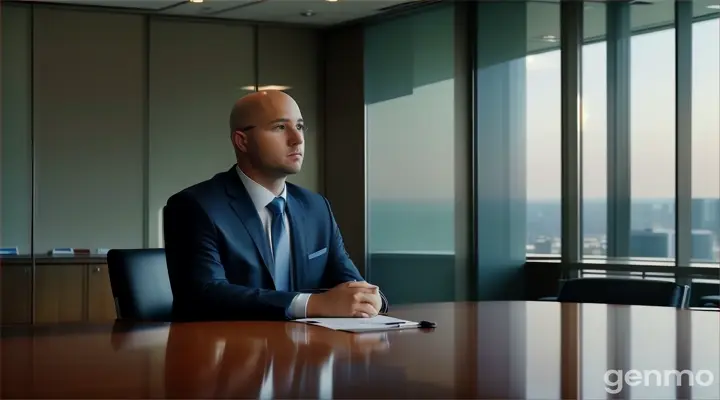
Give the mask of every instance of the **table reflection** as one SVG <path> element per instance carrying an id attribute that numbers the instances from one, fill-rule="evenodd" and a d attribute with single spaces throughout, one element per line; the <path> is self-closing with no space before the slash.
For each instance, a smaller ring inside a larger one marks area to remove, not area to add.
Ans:
<path id="1" fill-rule="evenodd" d="M 165 363 L 165 395 L 173 398 L 180 397 L 225 398 L 249 397 L 266 399 L 299 397 L 308 398 L 332 398 L 334 375 L 339 363 L 352 375 L 360 379 L 362 375 L 367 374 L 372 354 L 387 351 L 390 345 L 386 334 L 350 335 L 298 323 L 288 324 L 278 333 L 277 327 L 261 323 L 245 326 L 219 324 L 205 324 L 199 329 L 189 329 L 181 324 L 171 325 L 168 336 Z"/>
<path id="2" fill-rule="evenodd" d="M 472 308 L 455 305 L 455 345 L 454 360 L 435 360 L 439 364 L 456 366 L 454 379 L 440 383 L 452 394 L 458 397 L 509 399 L 525 398 L 530 399 L 570 398 L 601 399 L 611 398 L 634 399 L 720 399 L 720 314 L 716 311 L 689 311 L 663 307 L 623 306 L 596 304 L 567 304 L 536 302 L 488 302 Z M 405 344 L 397 342 L 393 352 Z M 409 318 L 410 313 L 403 313 L 400 318 Z M 614 379 L 619 373 L 622 380 Z"/>
<path id="3" fill-rule="evenodd" d="M 506 317 L 494 318 L 495 324 L 489 325 L 491 308 L 486 309 L 487 315 L 480 315 L 478 336 L 493 339 L 479 342 L 478 354 L 481 384 L 476 390 L 479 397 L 511 398 L 658 399 L 720 399 L 720 313 L 679 311 L 671 308 L 659 307 L 560 304 L 550 305 L 530 302 L 515 305 Z M 495 360 L 483 370 L 483 361 L 495 356 Z M 499 332 L 510 332 L 501 338 Z"/>
<path id="4" fill-rule="evenodd" d="M 591 399 L 720 399 L 720 312 L 692 311 L 655 307 L 560 304 L 548 302 L 485 302 L 422 304 L 394 308 L 392 316 L 412 320 L 433 320 L 438 328 L 429 331 L 413 329 L 383 333 L 350 334 L 297 323 L 269 322 L 214 322 L 163 324 L 130 324 L 121 321 L 112 326 L 2 327 L 2 398 L 455 398 L 532 399 L 578 398 Z M 676 384 L 677 374 L 682 374 L 681 386 Z"/>

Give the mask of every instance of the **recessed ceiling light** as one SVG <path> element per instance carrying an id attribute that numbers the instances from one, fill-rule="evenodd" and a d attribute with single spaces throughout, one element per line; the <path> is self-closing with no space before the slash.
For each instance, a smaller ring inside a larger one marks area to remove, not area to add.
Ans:
<path id="1" fill-rule="evenodd" d="M 339 0 L 325 0 L 328 2 L 336 2 Z"/>
<path id="2" fill-rule="evenodd" d="M 708 5 L 707 8 L 710 9 L 716 10 L 720 10 L 720 4 L 715 4 L 713 5 Z"/>
<path id="3" fill-rule="evenodd" d="M 204 1 L 202 0 L 188 0 L 192 3 L 201 3 Z"/>

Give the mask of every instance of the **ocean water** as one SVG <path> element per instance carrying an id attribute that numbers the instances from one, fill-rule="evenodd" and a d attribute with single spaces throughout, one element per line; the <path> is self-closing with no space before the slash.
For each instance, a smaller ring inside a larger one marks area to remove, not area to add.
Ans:
<path id="1" fill-rule="evenodd" d="M 368 207 L 368 245 L 370 253 L 379 252 L 395 252 L 399 251 L 416 252 L 453 252 L 455 244 L 454 219 L 454 205 L 452 201 L 422 202 L 418 201 L 408 202 L 377 200 L 370 200 Z"/>
<path id="2" fill-rule="evenodd" d="M 368 207 L 369 252 L 453 252 L 455 245 L 455 220 L 453 200 L 437 201 L 425 201 L 414 199 L 401 201 L 370 199 Z M 559 199 L 555 201 L 528 201 L 526 208 L 526 243 L 533 243 L 539 237 L 561 238 L 561 208 Z M 674 229 L 674 201 L 670 199 L 653 199 L 651 200 L 633 200 L 631 212 L 631 229 L 645 229 L 650 227 Z M 589 199 L 583 202 L 583 232 L 586 237 L 606 235 L 606 201 Z M 714 214 L 701 212 L 699 203 L 693 205 L 693 229 L 709 228 L 716 232 L 720 231 L 719 211 Z M 714 206 L 720 210 L 720 201 L 715 200 Z"/>

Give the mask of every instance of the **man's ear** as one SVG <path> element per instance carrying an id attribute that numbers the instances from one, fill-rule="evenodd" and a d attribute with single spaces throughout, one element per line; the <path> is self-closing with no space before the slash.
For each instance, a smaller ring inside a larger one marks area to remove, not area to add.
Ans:
<path id="1" fill-rule="evenodd" d="M 246 152 L 248 151 L 248 147 L 247 135 L 243 132 L 239 130 L 237 130 L 233 132 L 232 137 L 233 144 L 234 144 L 236 148 L 242 152 Z"/>

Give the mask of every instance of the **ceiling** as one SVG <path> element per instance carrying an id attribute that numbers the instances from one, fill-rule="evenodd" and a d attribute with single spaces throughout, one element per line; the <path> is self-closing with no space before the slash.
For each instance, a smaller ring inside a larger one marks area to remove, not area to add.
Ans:
<path id="1" fill-rule="evenodd" d="M 398 7 L 417 5 L 429 0 L 338 0 L 334 1 L 320 0 L 204 0 L 199 3 L 189 1 L 167 0 L 54 0 L 48 1 L 22 0 L 28 2 L 40 2 L 50 4 L 78 5 L 95 7 L 132 9 L 164 15 L 187 16 L 217 18 L 264 22 L 276 22 L 320 26 L 329 26 L 379 14 Z"/>
<path id="2" fill-rule="evenodd" d="M 538 52 L 558 48 L 560 35 L 560 3 L 546 0 L 547 1 L 527 2 L 527 46 L 528 52 Z M 634 2 L 630 7 L 630 19 L 631 31 L 634 33 L 652 30 L 656 28 L 673 26 L 675 19 L 675 0 L 646 0 L 641 2 Z M 607 3 L 613 0 L 605 1 L 585 1 L 583 27 L 585 40 L 603 39 L 606 35 L 606 21 Z M 713 17 L 717 18 L 720 14 L 720 0 L 686 0 L 692 2 L 693 18 L 698 19 Z"/>
<path id="3" fill-rule="evenodd" d="M 217 18 L 262 22 L 275 22 L 323 27 L 347 22 L 403 8 L 437 2 L 441 0 L 338 0 L 334 1 L 320 0 L 203 0 L 200 4 L 186 0 L 21 0 L 28 2 L 60 4 L 135 10 L 163 15 Z M 529 52 L 545 51 L 559 47 L 560 25 L 560 0 L 542 0 L 525 2 L 527 21 L 527 48 Z M 630 16 L 633 33 L 671 24 L 674 20 L 674 0 L 633 0 Z M 586 39 L 603 38 L 606 31 L 606 4 L 612 0 L 590 0 L 584 2 L 584 35 Z M 697 18 L 720 14 L 720 0 L 691 0 L 693 5 L 693 15 Z"/>

